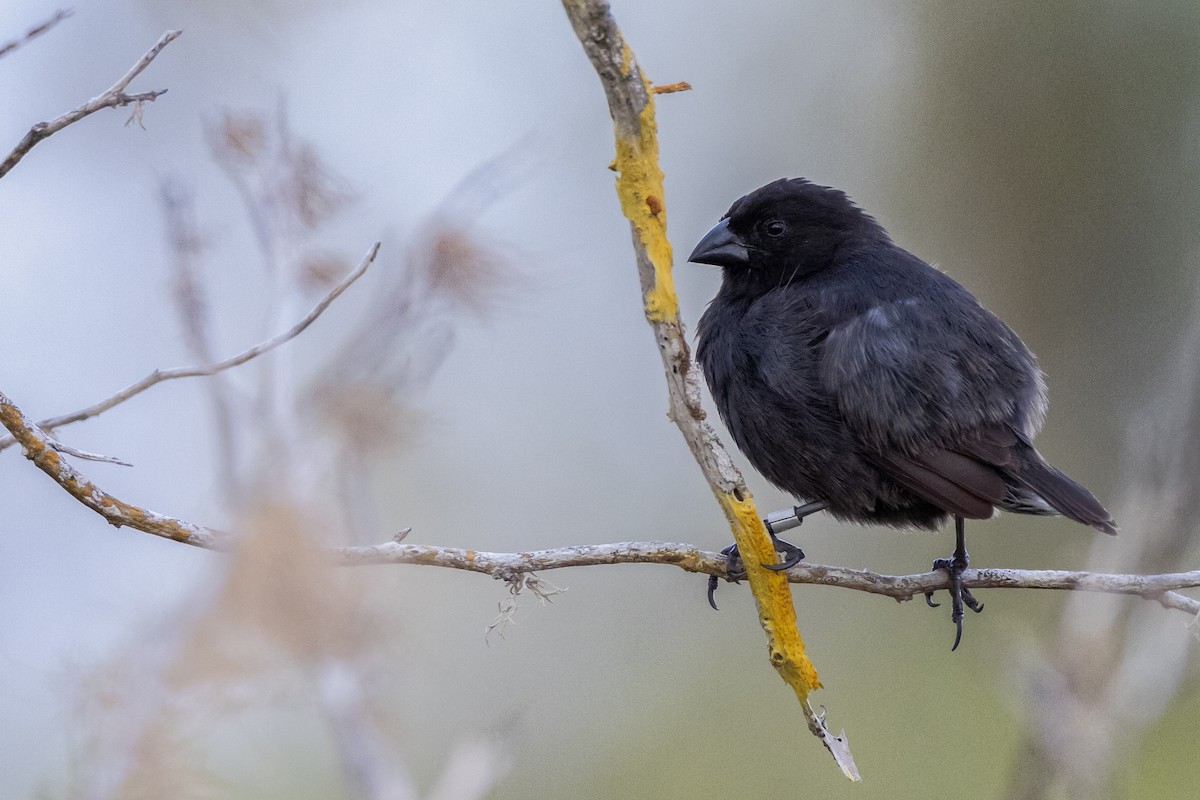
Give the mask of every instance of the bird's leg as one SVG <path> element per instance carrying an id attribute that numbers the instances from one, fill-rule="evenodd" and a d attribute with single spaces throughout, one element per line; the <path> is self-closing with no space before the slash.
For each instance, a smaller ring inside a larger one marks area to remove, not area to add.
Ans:
<path id="1" fill-rule="evenodd" d="M 952 611 L 951 618 L 956 626 L 956 635 L 951 651 L 956 650 L 961 640 L 964 614 L 964 606 L 977 613 L 981 612 L 984 606 L 973 595 L 970 590 L 962 585 L 962 574 L 969 565 L 969 558 L 965 546 L 965 518 L 955 515 L 956 547 L 951 557 L 947 559 L 938 559 L 933 562 L 932 569 L 936 570 L 941 569 L 946 571 L 950 580 L 949 590 L 952 600 Z M 934 607 L 940 605 L 932 601 L 932 592 L 927 592 L 925 596 L 927 605 Z"/>
<path id="2" fill-rule="evenodd" d="M 801 525 L 805 517 L 827 508 L 827 501 L 817 500 L 789 509 L 771 513 L 764 520 L 764 524 L 773 542 L 775 551 L 784 555 L 783 562 L 776 564 L 762 564 L 767 570 L 784 571 L 797 564 L 805 557 L 804 552 L 797 546 L 779 538 L 778 534 Z"/>
<path id="3" fill-rule="evenodd" d="M 786 570 L 800 562 L 806 556 L 798 546 L 779 538 L 778 533 L 800 526 L 806 516 L 827 508 L 828 503 L 822 500 L 805 503 L 791 508 L 770 513 L 763 522 L 772 540 L 776 552 L 783 555 L 783 562 L 776 564 L 762 564 L 764 568 L 776 571 Z M 737 583 L 747 575 L 736 544 L 727 547 L 720 552 L 727 557 L 727 572 L 729 581 Z M 718 576 L 710 576 L 708 584 L 708 600 L 713 609 L 717 609 L 714 598 L 714 594 L 718 584 Z"/>
<path id="4" fill-rule="evenodd" d="M 827 502 L 821 500 L 770 513 L 764 518 L 763 523 L 773 543 L 775 552 L 783 554 L 784 558 L 783 563 L 773 564 L 762 564 L 764 568 L 778 571 L 787 569 L 799 563 L 805 556 L 804 552 L 795 545 L 779 538 L 779 533 L 798 527 L 803 523 L 804 517 L 827 508 Z M 745 577 L 745 568 L 740 562 L 740 554 L 735 543 L 721 551 L 730 561 L 729 570 L 731 578 L 736 580 Z"/>

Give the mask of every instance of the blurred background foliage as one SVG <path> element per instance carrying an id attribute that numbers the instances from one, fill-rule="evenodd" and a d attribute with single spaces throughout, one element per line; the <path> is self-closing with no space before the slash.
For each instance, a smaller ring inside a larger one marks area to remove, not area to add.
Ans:
<path id="1" fill-rule="evenodd" d="M 180 260 L 203 289 L 207 340 L 217 357 L 235 352 L 291 323 L 378 238 L 380 262 L 288 351 L 228 375 L 237 459 L 228 460 L 210 386 L 176 381 L 61 435 L 69 444 L 130 459 L 136 468 L 86 467 L 113 494 L 197 522 L 251 532 L 234 560 L 105 526 L 9 450 L 0 455 L 0 605 L 6 616 L 0 641 L 0 794 L 13 797 L 333 797 L 364 787 L 356 759 L 366 752 L 425 797 L 917 797 L 966 792 L 975 797 L 1191 797 L 1198 783 L 1196 647 L 1176 612 L 1049 594 L 989 591 L 955 655 L 946 613 L 829 588 L 796 587 L 798 614 L 835 728 L 846 726 L 865 783 L 850 787 L 806 731 L 794 701 L 768 665 L 748 592 L 723 585 L 717 614 L 703 602 L 704 579 L 662 567 L 622 566 L 544 575 L 569 590 L 545 607 L 523 595 L 513 624 L 484 640 L 506 587 L 479 576 L 407 566 L 326 573 L 303 554 L 313 541 L 380 541 L 411 525 L 411 541 L 500 551 L 652 537 L 723 547 L 730 535 L 666 411 L 659 361 L 642 317 L 627 230 L 612 192 L 610 129 L 601 91 L 557 3 L 107 0 L 77 3 L 73 19 L 0 61 L 0 142 L 103 91 L 168 27 L 186 30 L 133 87 L 171 89 L 133 127 L 106 111 L 42 143 L 2 183 L 4 390 L 34 418 L 81 407 L 156 368 L 193 362 L 198 351 L 181 308 Z M 1124 535 L 1114 543 L 1064 521 L 1005 516 L 973 527 L 972 562 L 981 566 L 1182 570 L 1197 566 L 1195 516 L 1154 527 L 1156 510 L 1187 510 L 1196 464 L 1170 450 L 1192 441 L 1200 198 L 1200 4 L 1182 1 L 952 3 L 945 0 L 700 3 L 616 3 L 617 18 L 652 80 L 689 80 L 695 91 L 658 100 L 671 237 L 684 254 L 736 197 L 775 177 L 801 175 L 846 189 L 912 251 L 940 265 L 1013 325 L 1040 357 L 1052 390 L 1041 450 L 1115 509 Z M 921 571 L 951 547 L 947 537 L 854 528 L 818 518 L 799 537 L 812 560 L 898 573 Z M 684 316 L 694 324 L 719 280 L 713 269 L 677 265 Z M 0 40 L 13 37 L 55 10 L 39 0 L 10 0 L 0 11 Z M 749 475 L 764 512 L 788 500 Z M 355 747 L 355 714 L 376 738 Z"/>

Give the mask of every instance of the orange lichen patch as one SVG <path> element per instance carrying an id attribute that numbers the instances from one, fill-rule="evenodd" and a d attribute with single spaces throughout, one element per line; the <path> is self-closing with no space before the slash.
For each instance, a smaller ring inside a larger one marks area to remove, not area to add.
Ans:
<path id="1" fill-rule="evenodd" d="M 649 195 L 646 199 L 646 203 L 651 213 L 656 217 L 660 217 L 664 210 L 663 204 L 660 198 L 654 195 Z"/>
<path id="2" fill-rule="evenodd" d="M 26 457 L 76 499 L 102 516 L 110 523 L 118 527 L 125 525 L 149 533 L 197 545 L 213 546 L 214 542 L 206 532 L 124 502 L 104 492 L 65 461 L 51 445 L 49 438 L 31 421 L 26 418 L 4 395 L 0 393 L 0 425 L 7 428 L 21 446 Z"/>
<path id="3" fill-rule="evenodd" d="M 652 94 L 665 94 L 689 91 L 692 89 L 691 85 L 685 81 L 668 84 L 656 85 L 651 87 Z"/>

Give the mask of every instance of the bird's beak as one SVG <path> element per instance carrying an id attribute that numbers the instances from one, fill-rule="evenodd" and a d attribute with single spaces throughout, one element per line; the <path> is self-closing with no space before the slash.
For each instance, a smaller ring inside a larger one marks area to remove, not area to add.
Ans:
<path id="1" fill-rule="evenodd" d="M 690 262 L 709 264 L 726 267 L 745 266 L 749 261 L 749 251 L 745 244 L 729 228 L 728 219 L 723 219 L 702 238 L 688 258 Z"/>

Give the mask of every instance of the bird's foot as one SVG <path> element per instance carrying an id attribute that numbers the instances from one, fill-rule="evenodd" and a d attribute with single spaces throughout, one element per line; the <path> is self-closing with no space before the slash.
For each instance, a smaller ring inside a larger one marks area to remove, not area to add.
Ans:
<path id="1" fill-rule="evenodd" d="M 771 533 L 771 538 L 776 553 L 780 553 L 784 557 L 781 562 L 774 564 L 761 564 L 764 568 L 776 571 L 782 571 L 794 566 L 804 559 L 805 553 L 797 546 L 781 539 Z M 727 557 L 727 581 L 740 584 L 741 579 L 746 577 L 746 569 L 736 543 L 725 548 L 720 552 Z M 713 610 L 719 610 L 715 602 L 714 596 L 719 580 L 716 575 L 710 575 L 708 583 L 708 601 Z"/>
<path id="2" fill-rule="evenodd" d="M 770 564 L 761 564 L 764 568 L 776 571 L 784 571 L 799 563 L 805 558 L 805 553 L 797 546 L 778 537 L 771 532 L 771 539 L 776 553 L 781 554 L 783 558 L 781 562 Z M 725 548 L 720 552 L 727 557 L 727 567 L 728 579 L 735 583 L 746 577 L 746 570 L 736 543 Z"/>
<path id="3" fill-rule="evenodd" d="M 735 542 L 722 550 L 721 554 L 726 556 L 727 562 L 727 581 L 738 584 L 742 578 L 746 577 L 746 571 Z M 708 580 L 707 597 L 710 606 L 715 610 L 719 610 L 715 602 L 715 592 L 718 586 L 718 576 L 710 575 Z"/>
<path id="4" fill-rule="evenodd" d="M 798 564 L 805 556 L 804 552 L 797 546 L 778 537 L 778 532 L 800 526 L 806 516 L 827 507 L 825 501 L 816 501 L 782 511 L 769 514 L 763 522 L 772 540 L 775 552 L 782 554 L 783 558 L 779 563 L 761 565 L 765 568 L 775 571 L 784 571 Z M 737 583 L 746 576 L 746 571 L 736 544 L 732 544 L 721 551 L 727 558 L 727 580 Z M 708 583 L 708 600 L 711 607 L 717 611 L 714 596 L 718 583 L 718 576 L 710 576 Z"/>
<path id="5" fill-rule="evenodd" d="M 805 558 L 805 553 L 797 546 L 779 538 L 772 532 L 771 537 L 775 552 L 782 556 L 782 561 L 771 564 L 761 564 L 765 569 L 776 571 L 785 571 L 798 564 Z"/>
<path id="6" fill-rule="evenodd" d="M 950 558 L 940 558 L 933 561 L 932 570 L 945 570 L 949 577 L 949 590 L 952 602 L 951 611 L 951 619 L 956 627 L 956 634 L 951 650 L 956 650 L 961 640 L 966 607 L 978 614 L 984 607 L 962 583 L 962 575 L 969 565 L 969 559 L 960 533 L 955 551 Z M 940 606 L 932 600 L 933 592 L 926 592 L 925 597 L 927 605 L 935 608 Z"/>

